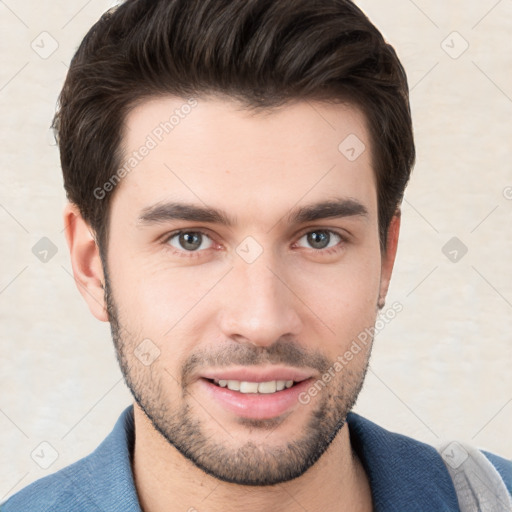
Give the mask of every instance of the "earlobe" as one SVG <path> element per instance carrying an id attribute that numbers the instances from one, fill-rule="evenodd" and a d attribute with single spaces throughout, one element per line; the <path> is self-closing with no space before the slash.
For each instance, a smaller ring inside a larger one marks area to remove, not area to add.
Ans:
<path id="1" fill-rule="evenodd" d="M 385 304 L 385 299 L 388 291 L 397 250 L 399 235 L 401 215 L 400 209 L 397 210 L 392 218 L 388 229 L 387 238 L 386 250 L 382 255 L 381 277 L 378 307 L 381 310 Z"/>
<path id="2" fill-rule="evenodd" d="M 76 205 L 68 203 L 64 210 L 65 235 L 69 249 L 74 278 L 79 291 L 87 303 L 92 314 L 100 321 L 109 321 L 104 298 L 104 274 L 99 249 L 90 227 L 83 219 Z"/>

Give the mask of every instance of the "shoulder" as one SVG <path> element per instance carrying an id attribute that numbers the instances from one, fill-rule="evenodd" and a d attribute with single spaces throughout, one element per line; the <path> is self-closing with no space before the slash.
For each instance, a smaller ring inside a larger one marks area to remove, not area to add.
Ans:
<path id="1" fill-rule="evenodd" d="M 80 491 L 80 486 L 75 485 L 88 473 L 88 461 L 92 454 L 50 475 L 44 477 L 30 484 L 0 505 L 0 512 L 29 512 L 86 511 L 98 511 L 102 510 L 84 493 Z"/>
<path id="2" fill-rule="evenodd" d="M 457 496 L 452 477 L 448 469 L 441 449 L 404 435 L 389 431 L 367 419 L 351 412 L 347 418 L 352 446 L 360 458 L 369 477 L 372 488 L 375 492 L 374 498 L 381 499 L 386 503 L 399 503 L 409 510 L 435 510 L 439 511 L 458 510 Z M 498 472 L 510 492 L 512 492 L 512 461 L 491 453 L 480 451 Z"/>
<path id="3" fill-rule="evenodd" d="M 92 453 L 72 464 L 27 486 L 7 500 L 0 504 L 0 512 L 106 512 L 123 510 L 123 512 L 140 512 L 131 467 L 131 457 L 134 440 L 133 406 L 129 406 L 123 411 L 111 432 Z"/>

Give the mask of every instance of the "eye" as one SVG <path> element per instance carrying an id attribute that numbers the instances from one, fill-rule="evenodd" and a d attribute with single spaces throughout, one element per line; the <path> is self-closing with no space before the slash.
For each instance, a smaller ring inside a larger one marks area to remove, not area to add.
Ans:
<path id="1" fill-rule="evenodd" d="M 171 234 L 166 240 L 166 243 L 170 245 L 174 248 L 180 251 L 191 252 L 196 252 L 202 249 L 209 249 L 212 245 L 212 240 L 205 233 L 198 231 L 182 231 Z"/>
<path id="2" fill-rule="evenodd" d="M 212 248 L 214 244 L 213 240 L 205 233 L 201 231 L 178 231 L 171 234 L 165 238 L 164 243 L 172 248 L 174 253 L 181 256 L 198 256 L 200 251 Z M 299 240 L 296 244 L 301 246 L 301 241 L 305 239 L 308 245 L 317 252 L 326 253 L 336 252 L 341 249 L 341 242 L 345 242 L 346 238 L 334 231 L 327 229 L 317 229 L 308 232 L 301 236 Z"/>
<path id="3" fill-rule="evenodd" d="M 345 239 L 339 234 L 333 231 L 324 229 L 319 229 L 317 230 L 311 231 L 303 235 L 299 240 L 299 242 L 305 238 L 307 242 L 313 249 L 319 250 L 323 250 L 332 248 L 337 246 L 341 242 Z"/>

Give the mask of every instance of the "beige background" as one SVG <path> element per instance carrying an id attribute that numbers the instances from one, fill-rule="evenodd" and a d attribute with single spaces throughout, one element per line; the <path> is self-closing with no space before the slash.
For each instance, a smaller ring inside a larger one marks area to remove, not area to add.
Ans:
<path id="1" fill-rule="evenodd" d="M 409 75 L 418 160 L 403 207 L 403 230 L 388 304 L 399 300 L 404 310 L 377 336 L 370 373 L 355 410 L 387 428 L 433 444 L 454 437 L 512 458 L 512 271 L 512 121 L 512 1 L 398 0 L 363 0 L 359 4 L 396 48 Z M 57 149 L 52 146 L 49 125 L 70 58 L 87 29 L 112 2 L 102 0 L 37 2 L 0 0 L 0 108 L 2 125 L 0 149 L 0 225 L 1 229 L 0 320 L 0 500 L 34 480 L 66 465 L 91 452 L 111 429 L 118 415 L 131 402 L 115 360 L 108 325 L 97 322 L 89 313 L 73 282 L 61 218 L 64 199 Z M 43 237 L 49 238 L 59 251 L 45 263 L 36 258 L 31 248 Z M 443 247 L 454 236 L 469 250 L 454 263 L 443 252 Z M 48 466 L 56 456 L 50 447 L 39 443 L 48 442 L 59 456 L 46 470 L 35 463 L 39 452 Z"/>

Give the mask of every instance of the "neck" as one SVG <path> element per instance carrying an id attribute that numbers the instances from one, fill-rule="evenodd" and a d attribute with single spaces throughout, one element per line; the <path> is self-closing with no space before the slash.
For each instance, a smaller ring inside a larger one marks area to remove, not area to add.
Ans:
<path id="1" fill-rule="evenodd" d="M 133 469 L 135 484 L 143 512 L 221 512 L 239 511 L 242 503 L 245 512 L 278 509 L 283 512 L 312 512 L 330 510 L 344 510 L 352 512 L 368 512 L 372 511 L 371 491 L 366 474 L 360 461 L 351 448 L 348 423 L 343 427 L 322 457 L 303 475 L 293 480 L 272 486 L 245 486 L 221 481 L 199 469 L 163 438 L 153 427 L 149 420 L 136 404 L 134 404 L 135 438 Z"/>

